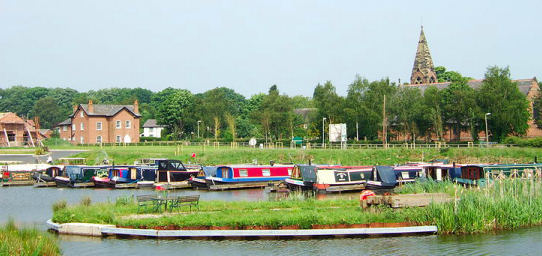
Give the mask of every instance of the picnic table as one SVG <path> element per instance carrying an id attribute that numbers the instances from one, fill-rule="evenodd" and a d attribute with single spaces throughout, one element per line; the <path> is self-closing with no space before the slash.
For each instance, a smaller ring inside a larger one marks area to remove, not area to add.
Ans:
<path id="1" fill-rule="evenodd" d="M 199 195 L 186 196 L 166 195 L 141 195 L 137 196 L 138 208 L 138 213 L 140 207 L 152 206 L 153 211 L 159 211 L 163 204 L 164 207 L 164 211 L 167 211 L 169 205 L 170 211 L 174 208 L 178 208 L 184 205 L 190 206 L 190 212 L 193 205 L 199 209 Z"/>

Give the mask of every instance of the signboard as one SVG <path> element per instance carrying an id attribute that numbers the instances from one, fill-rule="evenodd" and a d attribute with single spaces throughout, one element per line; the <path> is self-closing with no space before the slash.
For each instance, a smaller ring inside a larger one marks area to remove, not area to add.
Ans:
<path id="1" fill-rule="evenodd" d="M 346 182 L 350 181 L 349 177 L 348 172 L 344 171 L 336 171 L 334 172 L 335 176 L 335 181 L 338 182 Z"/>
<path id="2" fill-rule="evenodd" d="M 344 123 L 340 123 L 342 124 L 329 124 L 329 141 L 332 142 L 345 142 L 347 141 L 347 137 L 346 124 Z"/>

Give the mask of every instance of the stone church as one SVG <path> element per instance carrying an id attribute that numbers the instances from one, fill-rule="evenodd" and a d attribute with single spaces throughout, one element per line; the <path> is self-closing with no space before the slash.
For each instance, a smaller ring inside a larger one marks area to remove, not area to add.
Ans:
<path id="1" fill-rule="evenodd" d="M 450 82 L 445 82 L 439 83 L 436 75 L 427 40 L 424 33 L 422 25 L 418 43 L 417 50 L 412 71 L 410 84 L 404 85 L 402 86 L 409 86 L 419 88 L 422 92 L 430 86 L 434 86 L 439 89 L 443 89 L 450 85 Z M 529 120 L 529 128 L 525 136 L 528 137 L 542 137 L 542 130 L 535 125 L 534 121 L 533 102 L 539 93 L 539 85 L 537 80 L 534 76 L 533 78 L 514 80 L 512 81 L 518 84 L 519 89 L 527 98 L 530 104 L 529 111 L 531 114 L 531 120 Z M 447 141 L 459 140 L 462 141 L 472 141 L 472 137 L 468 131 L 461 131 L 460 134 L 454 134 L 452 129 L 447 129 L 450 127 L 443 127 L 445 131 L 442 138 Z M 480 88 L 483 83 L 483 80 L 471 80 L 466 84 L 475 89 Z M 479 135 L 479 140 L 484 140 L 486 135 L 483 131 Z M 405 140 L 404 136 L 399 135 L 395 138 L 398 140 Z M 436 135 L 432 139 L 437 140 Z M 416 138 L 422 140 L 425 138 Z M 413 138 L 408 138 L 406 139 L 410 140 Z"/>

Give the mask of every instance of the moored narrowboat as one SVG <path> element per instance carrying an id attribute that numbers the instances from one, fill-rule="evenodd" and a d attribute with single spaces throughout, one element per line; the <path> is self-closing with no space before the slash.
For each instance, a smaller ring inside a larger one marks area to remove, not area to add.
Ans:
<path id="1" fill-rule="evenodd" d="M 145 187 L 152 187 L 156 180 L 156 173 L 157 167 L 153 166 L 136 166 L 138 167 L 133 167 L 131 168 L 136 168 L 139 173 L 140 178 L 137 182 L 137 186 L 138 188 Z"/>
<path id="2" fill-rule="evenodd" d="M 195 167 L 190 169 L 185 166 L 181 161 L 177 160 L 156 160 L 157 164 L 156 177 L 156 183 L 168 183 L 184 181 L 188 180 L 190 177 L 195 176 L 199 173 L 200 168 Z"/>
<path id="3" fill-rule="evenodd" d="M 405 165 L 402 165 L 393 167 L 393 169 L 395 173 L 396 180 L 400 186 L 401 185 L 407 183 L 415 182 L 416 178 L 420 177 L 421 174 L 423 170 L 423 167 L 419 164 L 409 164 Z"/>
<path id="4" fill-rule="evenodd" d="M 422 170 L 420 174 L 420 178 L 425 178 L 430 179 L 437 182 L 446 181 L 453 181 L 460 176 L 461 170 L 461 166 L 453 164 L 446 164 L 430 163 L 428 164 L 422 165 Z"/>
<path id="5" fill-rule="evenodd" d="M 265 187 L 270 183 L 282 181 L 289 177 L 293 168 L 293 165 L 278 165 L 268 166 L 246 165 L 233 165 L 229 166 L 217 166 L 216 173 L 214 176 L 209 176 L 205 177 L 206 184 L 210 190 L 238 189 L 243 188 L 248 188 Z"/>
<path id="6" fill-rule="evenodd" d="M 188 181 L 192 188 L 197 189 L 208 189 L 208 186 L 206 181 L 206 177 L 211 177 L 216 176 L 217 168 L 216 166 L 203 166 L 199 172 L 196 177 L 191 177 Z"/>
<path id="7" fill-rule="evenodd" d="M 47 164 L 16 164 L 14 165 L 5 165 L 1 166 L 0 173 L 0 185 L 5 186 L 10 186 L 31 185 L 35 183 L 32 175 L 36 172 L 41 172 L 45 170 L 51 166 Z"/>
<path id="8" fill-rule="evenodd" d="M 55 182 L 58 187 L 85 188 L 83 187 L 94 187 L 95 185 L 93 181 L 91 180 L 93 176 L 96 176 L 96 173 L 106 169 L 106 167 L 98 166 L 66 166 L 64 171 L 65 176 L 55 176 Z"/>
<path id="9" fill-rule="evenodd" d="M 397 179 L 396 173 L 393 167 L 389 166 L 376 166 L 372 168 L 372 172 L 369 179 L 367 181 L 366 188 L 372 190 L 389 189 L 393 189 L 398 184 Z"/>
<path id="10" fill-rule="evenodd" d="M 496 180 L 513 179 L 525 179 L 542 178 L 542 164 L 491 164 L 489 165 L 480 164 L 476 165 L 466 165 L 461 167 L 460 176 L 455 178 L 456 183 L 479 186 L 486 186 L 491 182 Z"/>

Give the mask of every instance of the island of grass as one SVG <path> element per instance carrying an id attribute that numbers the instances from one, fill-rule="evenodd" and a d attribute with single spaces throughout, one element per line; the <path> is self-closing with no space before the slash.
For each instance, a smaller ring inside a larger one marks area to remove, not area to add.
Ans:
<path id="1" fill-rule="evenodd" d="M 538 225 L 542 223 L 542 182 L 533 180 L 507 180 L 497 182 L 486 188 L 465 188 L 449 182 L 438 183 L 430 181 L 406 185 L 396 190 L 397 193 L 427 193 L 444 192 L 454 196 L 453 202 L 443 203 L 433 203 L 426 207 L 392 209 L 384 206 L 361 210 L 358 200 L 318 200 L 296 196 L 276 201 L 240 202 L 200 201 L 200 210 L 191 212 L 187 209 L 181 209 L 172 213 L 138 213 L 138 207 L 132 198 L 120 198 L 115 202 L 91 204 L 87 203 L 76 205 L 56 207 L 52 220 L 57 223 L 80 222 L 84 223 L 111 224 L 120 227 L 144 229 L 192 230 L 211 229 L 294 229 L 372 227 L 426 225 L 436 225 L 440 234 L 476 233 Z"/>
<path id="2" fill-rule="evenodd" d="M 0 255 L 37 255 L 52 256 L 61 255 L 57 240 L 55 237 L 50 234 L 38 230 L 33 228 L 18 228 L 11 219 L 8 223 L 0 227 Z"/>

